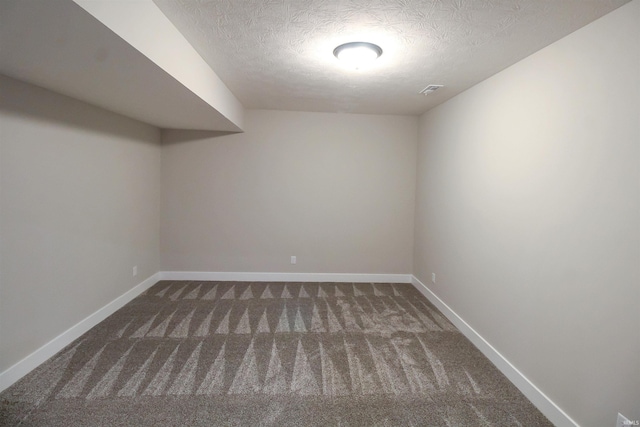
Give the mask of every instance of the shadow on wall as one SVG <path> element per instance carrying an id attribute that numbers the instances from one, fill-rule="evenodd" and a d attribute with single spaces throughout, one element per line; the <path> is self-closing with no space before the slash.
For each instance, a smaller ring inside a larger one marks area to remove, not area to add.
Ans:
<path id="1" fill-rule="evenodd" d="M 176 131 L 172 129 L 166 130 L 162 129 L 162 145 L 170 145 L 203 140 L 241 133 L 243 132 L 223 131 L 192 130 L 182 130 Z"/>
<path id="2" fill-rule="evenodd" d="M 110 135 L 130 140 L 132 129 L 137 129 L 140 122 L 122 115 L 109 111 L 110 114 L 105 114 L 105 110 L 63 95 L 55 93 L 47 89 L 37 87 L 9 77 L 0 75 L 0 112 L 5 115 L 17 117 L 24 117 L 46 123 L 52 123 L 58 126 L 64 126 L 74 129 L 81 129 L 105 135 Z M 123 126 L 127 121 L 131 126 Z M 60 101 L 66 97 L 68 102 Z M 37 102 L 32 101 L 37 97 Z M 147 124 L 151 128 L 157 128 Z"/>

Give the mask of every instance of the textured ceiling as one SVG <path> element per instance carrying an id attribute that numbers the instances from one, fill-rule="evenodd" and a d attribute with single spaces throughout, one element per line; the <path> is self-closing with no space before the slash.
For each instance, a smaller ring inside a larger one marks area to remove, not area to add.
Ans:
<path id="1" fill-rule="evenodd" d="M 246 108 L 389 114 L 420 114 L 627 2 L 627 0 L 258 0 L 153 0 L 208 63 Z M 336 46 L 349 41 L 371 41 L 382 47 L 384 54 L 370 69 L 356 71 L 344 69 L 331 53 Z M 444 88 L 426 97 L 417 93 L 429 84 L 444 84 Z"/>

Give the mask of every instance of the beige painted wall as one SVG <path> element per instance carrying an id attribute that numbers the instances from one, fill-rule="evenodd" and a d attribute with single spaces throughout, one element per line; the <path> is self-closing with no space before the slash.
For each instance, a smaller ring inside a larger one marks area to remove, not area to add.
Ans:
<path id="1" fill-rule="evenodd" d="M 420 121 L 416 209 L 415 274 L 539 388 L 583 427 L 614 426 L 618 410 L 634 421 L 640 418 L 640 326 L 638 304 L 640 297 L 640 13 L 640 1 L 636 0 L 535 54 L 424 115 Z M 438 274 L 436 284 L 431 284 L 431 272 Z"/>
<path id="2" fill-rule="evenodd" d="M 37 87 L 0 76 L 0 328 L 0 373 L 6 369 L 159 270 L 160 138 L 159 130 Z M 134 265 L 138 265 L 138 276 L 134 278 L 131 271 Z"/>
<path id="3" fill-rule="evenodd" d="M 415 157 L 417 141 L 417 117 L 308 113 L 252 110 L 245 115 L 245 133 L 225 136 L 185 131 L 164 131 L 162 154 L 162 202 L 161 249 L 163 270 L 203 271 L 342 273 L 410 273 L 412 269 L 413 221 L 415 186 Z M 296 265 L 289 264 L 291 255 L 299 257 Z"/>

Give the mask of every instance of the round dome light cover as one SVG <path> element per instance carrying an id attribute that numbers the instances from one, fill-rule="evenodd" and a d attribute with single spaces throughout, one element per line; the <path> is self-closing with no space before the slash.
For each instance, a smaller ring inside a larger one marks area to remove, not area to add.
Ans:
<path id="1" fill-rule="evenodd" d="M 372 62 L 382 55 L 382 49 L 378 46 L 372 43 L 366 42 L 350 42 L 337 46 L 332 53 L 340 60 L 358 69 L 361 66 Z"/>

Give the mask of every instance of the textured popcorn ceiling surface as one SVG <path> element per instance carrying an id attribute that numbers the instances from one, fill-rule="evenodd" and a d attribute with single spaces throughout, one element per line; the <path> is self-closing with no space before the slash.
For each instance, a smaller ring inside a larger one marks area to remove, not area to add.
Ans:
<path id="1" fill-rule="evenodd" d="M 419 114 L 455 95 L 620 6 L 629 0 L 243 0 L 153 0 L 215 71 L 246 108 L 387 114 Z M 331 53 L 336 46 L 349 41 L 368 41 L 378 44 L 385 52 L 372 68 L 357 71 L 345 69 Z M 429 84 L 444 84 L 444 88 L 426 97 L 417 93 Z"/>

